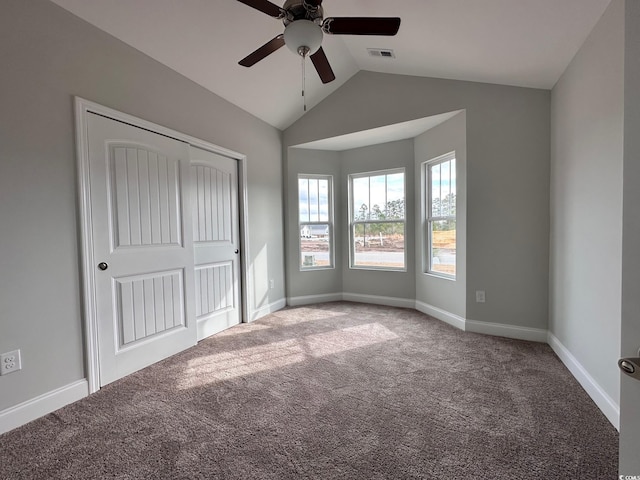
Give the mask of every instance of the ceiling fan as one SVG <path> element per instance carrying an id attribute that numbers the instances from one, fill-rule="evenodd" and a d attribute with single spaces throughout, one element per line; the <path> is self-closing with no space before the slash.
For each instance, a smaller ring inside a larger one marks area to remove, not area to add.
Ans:
<path id="1" fill-rule="evenodd" d="M 285 27 L 284 33 L 277 36 L 241 60 L 239 64 L 246 67 L 250 67 L 285 45 L 294 52 L 305 58 L 309 56 L 323 83 L 328 83 L 334 80 L 335 76 L 321 45 L 323 34 L 354 35 L 370 35 L 393 36 L 398 32 L 401 19 L 396 17 L 335 17 L 323 18 L 322 0 L 286 0 L 282 8 L 267 0 L 237 0 L 243 3 L 277 19 L 282 20 Z"/>

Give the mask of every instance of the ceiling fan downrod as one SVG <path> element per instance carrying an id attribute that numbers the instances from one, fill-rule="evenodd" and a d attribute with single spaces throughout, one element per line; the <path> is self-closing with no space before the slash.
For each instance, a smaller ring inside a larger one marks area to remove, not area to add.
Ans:
<path id="1" fill-rule="evenodd" d="M 302 68 L 302 90 L 303 108 L 304 113 L 307 111 L 306 98 L 305 89 L 306 91 L 306 75 L 305 71 L 306 59 L 307 56 L 310 51 L 309 47 L 303 46 L 298 47 L 298 52 L 301 56 Z"/>

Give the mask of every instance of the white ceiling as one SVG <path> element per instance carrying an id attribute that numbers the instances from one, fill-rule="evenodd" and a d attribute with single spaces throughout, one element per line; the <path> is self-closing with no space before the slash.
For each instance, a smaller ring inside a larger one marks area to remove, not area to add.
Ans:
<path id="1" fill-rule="evenodd" d="M 323 47 L 336 75 L 336 81 L 322 85 L 310 63 L 307 68 L 307 105 L 311 108 L 329 95 L 360 70 L 474 81 L 551 89 L 603 13 L 610 0 L 324 0 L 325 16 L 400 16 L 403 22 L 396 37 L 338 36 L 324 35 Z M 239 66 L 238 61 L 283 31 L 281 22 L 234 0 L 52 0 L 52 1 L 279 129 L 286 128 L 303 115 L 301 92 L 301 60 L 285 47 L 250 68 Z M 394 50 L 396 59 L 369 57 L 366 48 L 389 48 Z"/>

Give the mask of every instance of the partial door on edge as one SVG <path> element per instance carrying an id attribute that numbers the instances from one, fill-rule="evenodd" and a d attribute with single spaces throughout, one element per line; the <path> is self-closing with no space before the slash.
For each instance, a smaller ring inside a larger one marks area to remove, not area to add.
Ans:
<path id="1" fill-rule="evenodd" d="M 240 293 L 238 186 L 238 161 L 192 146 L 190 150 L 191 170 L 193 229 L 195 276 L 195 304 L 197 323 L 198 341 L 241 322 Z"/>

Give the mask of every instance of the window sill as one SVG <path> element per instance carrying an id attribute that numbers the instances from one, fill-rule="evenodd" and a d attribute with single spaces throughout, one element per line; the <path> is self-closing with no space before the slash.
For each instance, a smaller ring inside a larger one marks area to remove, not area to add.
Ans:
<path id="1" fill-rule="evenodd" d="M 454 282 L 456 281 L 456 276 L 453 276 L 442 274 L 430 272 L 423 272 L 423 275 L 434 278 L 438 279 L 451 281 Z"/>
<path id="2" fill-rule="evenodd" d="M 331 270 L 335 270 L 335 266 L 318 266 L 316 267 L 303 267 L 305 268 L 300 267 L 299 270 L 301 272 L 311 272 L 316 271 Z"/>
<path id="3" fill-rule="evenodd" d="M 408 269 L 404 268 L 394 268 L 384 267 L 362 266 L 353 266 L 353 265 L 348 268 L 351 270 L 377 271 L 386 272 L 393 272 L 406 273 Z"/>

